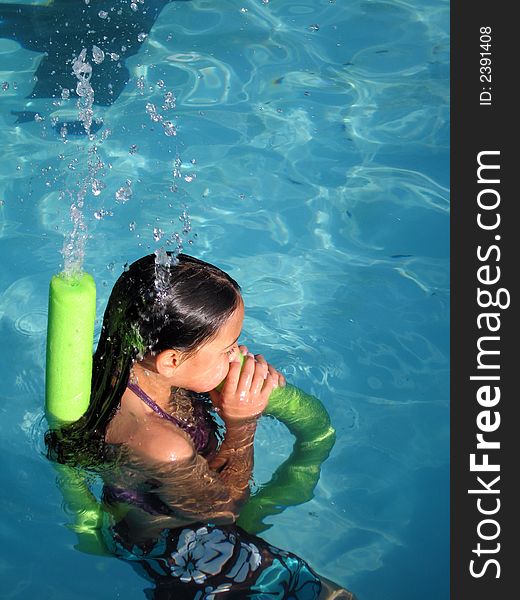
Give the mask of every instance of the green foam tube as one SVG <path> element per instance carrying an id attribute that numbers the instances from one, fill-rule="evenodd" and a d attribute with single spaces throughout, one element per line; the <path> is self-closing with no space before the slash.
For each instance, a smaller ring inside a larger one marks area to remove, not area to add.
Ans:
<path id="1" fill-rule="evenodd" d="M 76 276 L 67 276 L 64 272 L 51 278 L 49 293 L 46 370 L 46 415 L 49 425 L 53 428 L 79 419 L 86 411 L 90 401 L 93 341 L 96 301 L 96 289 L 94 279 L 87 272 Z M 66 525 L 77 534 L 77 549 L 86 553 L 99 555 L 107 553 L 100 535 L 102 509 L 90 489 L 83 473 L 65 465 L 54 464 L 58 475 L 58 485 L 62 494 L 67 512 L 73 516 L 73 522 Z"/>
<path id="2" fill-rule="evenodd" d="M 66 465 L 54 464 L 58 474 L 58 485 L 63 497 L 66 512 L 72 516 L 73 522 L 65 525 L 76 533 L 77 539 L 76 549 L 84 553 L 95 555 L 106 555 L 110 554 L 103 541 L 101 530 L 103 518 L 103 511 L 98 501 L 89 488 L 84 472 Z"/>
<path id="3" fill-rule="evenodd" d="M 241 509 L 238 524 L 251 534 L 257 534 L 272 527 L 262 521 L 266 517 L 281 513 L 285 508 L 303 503 L 311 499 L 320 475 L 321 465 L 328 456 L 335 442 L 335 431 L 331 424 L 327 410 L 319 399 L 287 383 L 285 387 L 275 388 L 270 395 L 268 405 L 264 412 L 282 422 L 296 438 L 291 454 L 276 471 L 270 481 L 261 488 Z M 243 366 L 245 358 L 239 353 L 240 362 Z M 223 382 L 216 389 L 221 389 Z"/>
<path id="4" fill-rule="evenodd" d="M 93 278 L 87 273 L 69 277 L 64 272 L 51 278 L 49 294 L 46 376 L 46 416 L 51 426 L 80 419 L 89 406 L 91 385 L 94 328 L 96 301 L 96 288 Z"/>
<path id="5" fill-rule="evenodd" d="M 268 405 L 264 413 L 272 416 L 284 423 L 296 439 L 290 456 L 276 471 L 269 482 L 262 487 L 245 505 L 241 510 L 238 524 L 251 534 L 257 534 L 268 529 L 272 526 L 264 523 L 265 517 L 279 514 L 288 507 L 304 503 L 313 498 L 313 493 L 320 476 L 321 465 L 328 456 L 335 442 L 335 431 L 330 422 L 330 418 L 325 408 L 319 399 L 306 393 L 288 383 L 285 388 L 275 388 L 270 396 Z"/>

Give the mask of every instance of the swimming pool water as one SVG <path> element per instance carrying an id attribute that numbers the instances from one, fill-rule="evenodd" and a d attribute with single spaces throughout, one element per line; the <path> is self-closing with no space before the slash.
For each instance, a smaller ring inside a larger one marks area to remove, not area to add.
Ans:
<path id="1" fill-rule="evenodd" d="M 2 343 L 0 409 L 1 598 L 98 599 L 142 599 L 146 583 L 123 562 L 77 553 L 51 466 L 42 455 L 46 310 L 48 281 L 61 268 L 63 235 L 70 232 L 69 208 L 87 174 L 88 150 L 95 143 L 104 166 L 95 172 L 102 192 L 86 196 L 84 214 L 89 233 L 84 266 L 98 282 L 98 316 L 123 265 L 160 246 L 177 231 L 183 239 L 184 250 L 225 268 L 242 285 L 247 305 L 243 341 L 281 369 L 292 383 L 318 396 L 327 407 L 337 431 L 337 442 L 325 465 L 313 500 L 267 520 L 273 525 L 262 537 L 307 559 L 316 571 L 354 590 L 361 600 L 436 600 L 449 595 L 449 394 L 448 390 L 449 222 L 449 3 L 442 1 L 282 0 L 195 0 L 167 3 L 138 53 L 125 61 L 132 79 L 110 106 L 94 106 L 94 117 L 104 120 L 94 141 L 70 134 L 64 142 L 52 124 L 77 116 L 75 100 L 27 99 L 41 54 L 1 36 L 5 22 L 0 1 L 0 133 L 4 158 L 0 163 L 0 326 Z M 263 419 L 256 442 L 255 482 L 261 485 L 291 449 L 291 438 L 282 425 Z M 151 120 L 149 104 L 177 127 L 177 136 L 165 136 L 163 122 Z M 175 109 L 162 109 L 168 90 L 177 97 Z M 123 187 L 132 190 L 127 202 L 116 201 L 116 191 Z M 183 233 L 182 211 L 188 212 L 192 231 Z M 19 123 L 13 111 L 40 114 Z"/>

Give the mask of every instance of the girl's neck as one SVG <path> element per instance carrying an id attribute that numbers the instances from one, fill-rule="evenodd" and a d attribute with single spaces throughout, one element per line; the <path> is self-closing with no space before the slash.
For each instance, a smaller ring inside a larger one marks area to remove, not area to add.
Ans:
<path id="1" fill-rule="evenodd" d="M 153 369 L 153 368 L 141 363 L 135 363 L 131 371 L 130 380 L 135 383 L 158 405 L 166 411 L 169 405 L 171 394 L 171 383 Z"/>

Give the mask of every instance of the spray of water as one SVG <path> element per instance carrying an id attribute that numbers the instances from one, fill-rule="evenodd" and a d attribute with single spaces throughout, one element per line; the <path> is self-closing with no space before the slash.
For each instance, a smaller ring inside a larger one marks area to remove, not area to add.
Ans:
<path id="1" fill-rule="evenodd" d="M 62 253 L 64 260 L 64 273 L 71 278 L 81 274 L 84 260 L 86 243 L 88 235 L 84 214 L 84 202 L 89 189 L 96 195 L 100 192 L 102 185 L 96 177 L 99 170 L 104 166 L 98 154 L 98 149 L 96 145 L 92 145 L 88 150 L 87 169 L 87 175 L 80 185 L 75 198 L 70 207 L 70 217 L 73 225 L 71 233 L 65 238 Z M 72 71 L 77 80 L 76 86 L 78 118 L 82 123 L 89 140 L 93 141 L 91 130 L 93 114 L 94 91 L 90 83 L 92 72 L 92 66 L 87 60 L 87 51 L 85 47 L 74 60 L 72 66 Z M 94 46 L 93 52 L 94 62 L 98 62 L 100 49 Z"/>
<path id="2" fill-rule="evenodd" d="M 155 250 L 155 284 L 157 292 L 160 296 L 166 292 L 168 279 L 168 269 L 178 263 L 177 256 L 183 251 L 185 242 L 192 244 L 194 239 L 187 239 L 192 229 L 187 205 L 183 205 L 178 219 L 182 224 L 181 231 L 175 231 L 166 238 L 161 228 L 154 228 L 153 233 L 155 242 L 164 241 L 164 245 Z M 176 99 L 172 91 L 164 91 L 162 104 L 158 106 L 151 102 L 147 103 L 145 109 L 152 122 L 162 125 L 164 134 L 170 138 L 177 135 L 177 130 L 170 117 L 164 114 L 176 108 Z M 173 181 L 169 190 L 176 195 L 179 191 L 178 180 L 182 178 L 182 159 L 177 155 L 173 162 L 172 175 Z M 164 89 L 164 83 L 161 79 L 157 84 L 160 89 Z M 196 176 L 192 175 L 184 178 L 188 183 Z M 166 245 L 170 254 L 167 254 Z"/>
<path id="3" fill-rule="evenodd" d="M 62 251 L 65 274 L 72 277 L 80 275 L 82 271 L 88 234 L 85 218 L 85 200 L 90 191 L 96 198 L 106 186 L 100 177 L 100 172 L 105 166 L 100 156 L 95 138 L 91 131 L 93 120 L 94 91 L 90 83 L 93 67 L 105 61 L 105 53 L 100 47 L 92 46 L 92 65 L 88 60 L 87 49 L 83 48 L 77 57 L 72 61 L 72 72 L 76 79 L 76 86 L 78 119 L 82 124 L 91 144 L 88 150 L 87 171 L 79 183 L 76 192 L 70 193 L 71 199 L 70 216 L 72 223 L 72 230 L 65 238 Z M 160 228 L 154 228 L 153 234 L 155 242 L 164 243 L 155 251 L 156 275 L 156 290 L 161 295 L 166 291 L 169 269 L 178 262 L 177 257 L 183 250 L 185 243 L 193 244 L 193 239 L 187 239 L 192 229 L 187 207 L 183 204 L 179 218 L 182 224 L 181 230 L 166 236 Z M 177 130 L 171 119 L 166 113 L 176 108 L 176 98 L 172 92 L 166 90 L 163 95 L 163 102 L 157 106 L 150 102 L 146 103 L 146 112 L 153 123 L 161 124 L 165 136 L 172 138 L 176 136 Z M 118 204 L 125 204 L 132 196 L 132 181 L 128 179 L 115 193 L 115 199 Z M 182 176 L 181 169 L 182 161 L 178 155 L 174 161 L 172 172 L 173 180 L 170 191 L 174 193 L 180 192 L 177 182 Z M 99 220 L 112 213 L 103 209 L 95 212 L 94 217 Z M 144 82 L 141 76 L 137 81 L 139 92 L 144 93 Z M 196 175 L 185 175 L 184 180 L 189 183 Z M 62 136 L 65 143 L 67 142 L 67 131 Z M 164 88 L 164 81 L 159 81 L 159 88 Z M 137 4 L 143 4 L 143 0 L 137 0 Z"/>

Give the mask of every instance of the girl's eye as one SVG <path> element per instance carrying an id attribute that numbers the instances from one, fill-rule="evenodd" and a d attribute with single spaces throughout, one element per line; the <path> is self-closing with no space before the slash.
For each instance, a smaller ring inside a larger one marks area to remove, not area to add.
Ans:
<path id="1" fill-rule="evenodd" d="M 229 357 L 231 355 L 235 352 L 236 348 L 235 346 L 230 349 L 231 350 L 226 351 L 226 353 Z"/>

